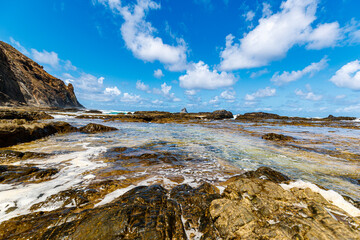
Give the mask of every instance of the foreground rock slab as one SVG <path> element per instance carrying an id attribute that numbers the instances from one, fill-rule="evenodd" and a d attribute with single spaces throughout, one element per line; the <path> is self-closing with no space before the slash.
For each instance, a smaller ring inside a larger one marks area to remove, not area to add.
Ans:
<path id="1" fill-rule="evenodd" d="M 49 212 L 38 212 L 14 218 L 0 224 L 0 239 L 145 239 L 240 239 L 317 239 L 321 240 L 336 239 L 359 239 L 360 233 L 359 225 L 360 221 L 359 217 L 353 217 L 329 202 L 318 193 L 314 192 L 308 188 L 303 189 L 293 188 L 288 190 L 278 183 L 286 184 L 290 178 L 269 168 L 263 167 L 255 171 L 251 171 L 228 180 L 226 188 L 222 194 L 216 187 L 206 182 L 196 188 L 184 184 L 176 186 L 170 191 L 159 185 L 135 187 L 111 202 L 104 205 L 83 210 L 77 207 L 63 208 Z"/>

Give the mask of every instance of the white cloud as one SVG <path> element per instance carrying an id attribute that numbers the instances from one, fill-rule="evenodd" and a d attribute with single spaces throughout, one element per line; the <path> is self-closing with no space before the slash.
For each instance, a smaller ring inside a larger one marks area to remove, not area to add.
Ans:
<path id="1" fill-rule="evenodd" d="M 184 70 L 186 66 L 186 52 L 187 50 L 186 45 L 183 39 L 177 39 L 177 45 L 175 46 L 165 44 L 160 37 L 155 37 L 154 34 L 156 30 L 151 24 L 145 20 L 147 12 L 151 10 L 161 9 L 159 4 L 151 0 L 138 0 L 134 6 L 122 6 L 121 1 L 119 0 L 98 0 L 105 5 L 107 4 L 112 9 L 114 13 L 119 14 L 123 17 L 125 21 L 121 27 L 121 33 L 127 48 L 131 50 L 135 57 L 139 58 L 139 59 L 152 62 L 157 60 L 166 65 L 172 71 Z"/>
<path id="2" fill-rule="evenodd" d="M 338 95 L 334 98 L 339 99 L 343 99 L 347 96 L 345 95 Z"/>
<path id="3" fill-rule="evenodd" d="M 195 90 L 187 90 L 186 89 L 185 94 L 189 96 L 193 96 L 196 95 L 197 91 Z"/>
<path id="4" fill-rule="evenodd" d="M 116 86 L 114 87 L 105 88 L 104 93 L 106 95 L 112 95 L 117 96 L 121 94 L 121 92 Z"/>
<path id="5" fill-rule="evenodd" d="M 279 72 L 277 72 L 272 76 L 271 81 L 275 84 L 280 86 L 299 79 L 308 74 L 313 75 L 314 73 L 319 71 L 327 67 L 327 63 L 328 61 L 327 57 L 324 57 L 321 61 L 313 63 L 301 70 L 289 72 L 285 71 L 283 73 L 279 74 Z"/>
<path id="6" fill-rule="evenodd" d="M 251 11 L 248 11 L 245 15 L 244 13 L 245 21 L 252 21 L 255 16 L 255 13 L 254 12 L 250 10 Z"/>
<path id="7" fill-rule="evenodd" d="M 340 68 L 330 80 L 332 82 L 337 86 L 339 87 L 348 88 L 355 90 L 360 90 L 360 63 L 359 59 L 354 61 L 350 62 Z"/>
<path id="8" fill-rule="evenodd" d="M 315 14 L 318 0 L 288 0 L 281 3 L 281 11 L 268 16 L 264 16 L 259 20 L 259 24 L 251 31 L 241 39 L 234 41 L 235 37 L 231 34 L 226 37 L 226 47 L 221 53 L 222 60 L 220 66 L 222 70 L 232 70 L 246 68 L 251 68 L 264 66 L 275 60 L 285 57 L 289 49 L 296 45 L 307 45 L 307 48 L 318 49 L 333 46 L 339 38 L 339 27 L 338 22 L 319 25 L 315 30 L 310 26 L 316 18 Z M 326 38 L 323 34 L 327 34 Z"/>
<path id="9" fill-rule="evenodd" d="M 245 99 L 247 101 L 254 101 L 258 98 L 270 97 L 275 95 L 277 90 L 269 87 L 264 88 L 266 89 L 260 89 L 254 93 L 250 94 L 246 94 Z"/>
<path id="10" fill-rule="evenodd" d="M 47 64 L 55 68 L 57 68 L 59 65 L 59 61 L 58 54 L 54 52 L 48 52 L 45 50 L 44 50 L 41 52 L 40 52 L 35 49 L 31 49 L 31 53 L 32 57 L 35 62 L 43 64 Z"/>
<path id="11" fill-rule="evenodd" d="M 215 105 L 219 103 L 219 98 L 220 97 L 216 96 L 214 98 L 209 101 L 209 104 Z"/>
<path id="12" fill-rule="evenodd" d="M 155 104 L 163 104 L 163 101 L 156 99 L 157 100 L 153 100 L 152 103 Z"/>
<path id="13" fill-rule="evenodd" d="M 64 69 L 68 71 L 70 70 L 72 71 L 76 71 L 77 69 L 78 68 L 73 65 L 72 64 L 70 60 L 63 61 L 64 63 Z"/>
<path id="14" fill-rule="evenodd" d="M 136 84 L 136 89 L 143 91 L 145 91 L 149 93 L 150 93 L 149 86 L 145 84 L 139 80 L 138 80 Z"/>
<path id="15" fill-rule="evenodd" d="M 265 68 L 265 69 L 255 72 L 252 72 L 250 76 L 250 78 L 256 78 L 268 73 L 269 73 L 269 70 Z"/>
<path id="16" fill-rule="evenodd" d="M 236 93 L 235 91 L 227 90 L 225 91 L 223 91 L 220 95 L 220 97 L 227 100 L 231 100 L 231 101 L 235 100 L 236 96 L 235 98 Z"/>
<path id="17" fill-rule="evenodd" d="M 265 18 L 271 16 L 272 13 L 271 6 L 269 3 L 263 2 L 263 6 L 262 13 L 263 14 L 262 17 Z"/>
<path id="18" fill-rule="evenodd" d="M 23 54 L 29 56 L 30 54 L 28 50 L 24 47 L 17 41 L 14 38 L 10 37 L 10 41 L 12 45 L 14 45 L 17 49 L 18 50 Z"/>
<path id="19" fill-rule="evenodd" d="M 81 72 L 79 77 L 74 77 L 68 73 L 63 75 L 66 79 L 64 81 L 67 83 L 72 83 L 75 87 L 77 90 L 84 91 L 89 93 L 100 92 L 103 87 L 103 82 L 104 78 L 100 77 L 98 78 L 90 74 L 85 73 Z"/>
<path id="20" fill-rule="evenodd" d="M 186 72 L 186 74 L 179 77 L 180 85 L 182 88 L 191 89 L 215 89 L 223 87 L 228 87 L 234 85 L 237 80 L 235 76 L 231 73 L 222 72 L 218 72 L 217 70 L 210 71 L 208 65 L 201 61 L 197 63 L 193 63 L 190 68 Z"/>
<path id="21" fill-rule="evenodd" d="M 159 79 L 164 76 L 164 75 L 161 69 L 158 69 L 154 71 L 154 77 L 159 78 Z"/>
<path id="22" fill-rule="evenodd" d="M 177 102 L 181 101 L 182 100 L 176 97 L 175 98 L 175 94 L 170 92 L 172 88 L 172 86 L 168 85 L 164 82 L 161 86 L 161 89 L 154 88 L 153 91 L 154 94 L 159 94 L 163 96 L 172 101 Z"/>
<path id="23" fill-rule="evenodd" d="M 300 96 L 305 99 L 308 100 L 314 101 L 318 101 L 322 99 L 324 97 L 321 95 L 317 95 L 313 92 L 312 92 L 310 87 L 308 87 L 308 92 L 303 92 L 303 91 L 298 89 L 294 91 L 297 96 Z"/>
<path id="24" fill-rule="evenodd" d="M 121 99 L 122 102 L 137 102 L 141 101 L 141 97 L 139 95 L 135 95 L 128 93 L 124 93 L 122 98 Z"/>
<path id="25" fill-rule="evenodd" d="M 341 30 L 338 22 L 334 22 L 332 23 L 328 23 L 322 24 L 320 25 L 309 34 L 308 38 L 307 38 L 309 42 L 307 46 L 305 47 L 308 49 L 322 49 L 327 47 L 331 47 L 335 46 L 337 42 L 341 39 Z"/>

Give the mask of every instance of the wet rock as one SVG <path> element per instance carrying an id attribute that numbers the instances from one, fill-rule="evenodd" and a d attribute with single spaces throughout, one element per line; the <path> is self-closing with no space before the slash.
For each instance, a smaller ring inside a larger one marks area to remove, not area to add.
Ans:
<path id="1" fill-rule="evenodd" d="M 281 134 L 271 133 L 267 133 L 262 136 L 262 139 L 274 141 L 291 141 L 295 139 L 293 138 L 292 137 Z"/>
<path id="2" fill-rule="evenodd" d="M 52 135 L 56 133 L 65 133 L 77 131 L 77 129 L 73 127 L 69 124 L 64 122 L 40 123 L 32 122 L 26 122 L 23 124 L 18 125 L 18 124 L 12 122 L 0 123 L 0 147 L 5 147 L 15 145 L 20 143 L 29 142 L 35 140 Z"/>
<path id="3" fill-rule="evenodd" d="M 248 171 L 238 176 L 235 176 L 229 179 L 227 182 L 231 182 L 242 178 L 257 178 L 266 179 L 275 183 L 280 183 L 285 182 L 290 180 L 291 179 L 287 176 L 268 167 L 261 167 L 254 171 Z"/>
<path id="4" fill-rule="evenodd" d="M 53 168 L 47 169 L 40 169 L 36 167 L 17 166 L 7 165 L 0 165 L 0 183 L 5 183 L 26 182 L 33 182 L 44 181 L 48 180 L 54 175 L 59 172 L 57 171 L 59 170 Z"/>
<path id="5" fill-rule="evenodd" d="M 360 233 L 356 227 L 358 220 L 350 217 L 342 210 L 331 204 L 319 194 L 313 192 L 309 189 L 299 189 L 295 188 L 290 191 L 284 190 L 280 185 L 266 179 L 250 178 L 242 178 L 229 184 L 223 194 L 223 198 L 212 201 L 210 208 L 210 213 L 216 228 L 223 239 L 357 239 Z M 343 218 L 337 218 L 342 214 Z M 340 214 L 335 217 L 336 212 Z"/>
<path id="6" fill-rule="evenodd" d="M 181 109 L 181 112 L 179 113 L 188 113 L 187 109 L 185 108 Z"/>
<path id="7" fill-rule="evenodd" d="M 89 113 L 98 114 L 102 114 L 102 111 L 96 110 L 88 110 L 84 113 Z"/>
<path id="8" fill-rule="evenodd" d="M 213 112 L 207 116 L 207 118 L 217 120 L 225 119 L 229 118 L 233 118 L 233 114 L 229 111 L 223 110 L 217 110 Z"/>
<path id="9" fill-rule="evenodd" d="M 347 121 L 351 120 L 355 120 L 357 118 L 355 117 L 346 117 L 342 116 L 336 117 L 332 115 L 327 116 L 329 117 L 324 118 L 324 120 L 329 120 L 334 121 L 334 120 L 338 121 L 343 120 L 349 120 Z"/>
<path id="10" fill-rule="evenodd" d="M 52 154 L 43 153 L 31 152 L 22 152 L 10 150 L 0 150 L 0 162 L 6 162 L 13 161 L 24 160 L 32 158 L 45 158 L 51 156 Z"/>
<path id="11" fill-rule="evenodd" d="M 27 121 L 31 121 L 45 119 L 52 119 L 54 118 L 50 115 L 44 112 L 40 111 L 34 111 L 16 110 L 0 110 L 0 119 L 23 119 Z"/>
<path id="12" fill-rule="evenodd" d="M 116 131 L 119 129 L 112 127 L 110 127 L 99 124 L 90 123 L 85 126 L 80 128 L 79 127 L 79 131 L 83 133 L 98 133 L 105 132 Z"/>
<path id="13" fill-rule="evenodd" d="M 193 188 L 188 185 L 180 185 L 173 188 L 170 193 L 170 197 L 175 200 L 181 205 L 184 226 L 187 231 L 194 231 L 202 234 L 202 239 L 218 239 L 219 236 L 215 228 L 209 211 L 209 207 L 212 201 L 220 198 L 219 191 L 212 185 L 208 183 L 205 183 L 197 188 Z"/>

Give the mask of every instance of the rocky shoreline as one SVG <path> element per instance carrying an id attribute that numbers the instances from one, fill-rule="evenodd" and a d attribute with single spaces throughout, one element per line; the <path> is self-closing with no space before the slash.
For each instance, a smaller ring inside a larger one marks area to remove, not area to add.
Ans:
<path id="1" fill-rule="evenodd" d="M 140 176 L 119 181 L 111 177 L 146 171 L 155 172 L 162 168 L 180 168 L 185 164 L 197 164 L 198 160 L 168 152 L 148 152 L 146 147 L 140 150 L 116 146 L 99 156 L 110 165 L 97 172 L 101 178 L 92 184 L 59 192 L 48 197 L 44 202 L 33 205 L 30 213 L 3 221 L 0 225 L 0 239 L 234 239 L 360 239 L 360 223 L 359 202 L 313 184 L 294 181 L 284 174 L 263 166 L 255 171 L 241 172 L 229 171 L 230 179 L 218 184 L 204 182 L 198 187 L 182 184 L 184 178 L 175 177 L 170 180 L 179 184 L 170 188 L 163 185 L 161 181 L 146 185 L 141 184 L 144 179 Z M 5 147 L 38 139 L 55 134 L 68 134 L 74 132 L 89 134 L 113 131 L 118 131 L 117 128 L 91 123 L 78 128 L 65 122 L 43 121 L 52 118 L 47 112 L 4 109 L 0 113 L 0 146 Z M 28 184 L 51 181 L 62 169 L 44 168 L 20 164 L 28 159 L 47 159 L 53 155 L 44 153 L 14 151 L 6 149 L 0 150 L 0 184 Z M 234 119 L 231 112 L 222 110 L 209 113 L 195 113 L 139 112 L 111 116 L 92 111 L 76 117 L 80 119 L 100 119 L 106 121 L 135 122 L 209 124 L 215 120 Z M 305 123 L 310 125 L 317 121 L 332 125 L 344 126 L 349 118 L 335 118 L 329 117 L 325 119 L 296 119 L 282 118 L 279 124 Z M 280 145 L 297 143 L 295 138 L 278 133 L 266 133 L 259 137 Z M 277 119 L 277 115 L 271 117 L 260 113 L 250 116 L 238 115 L 235 121 L 246 121 L 267 124 L 269 119 Z M 59 200 L 63 204 L 54 210 L 42 211 L 43 205 L 55 205 Z M 122 189 L 126 189 L 119 196 L 106 201 L 106 196 Z M 17 209 L 13 207 L 5 210 L 9 212 Z M 20 163 L 14 166 L 10 163 Z"/>

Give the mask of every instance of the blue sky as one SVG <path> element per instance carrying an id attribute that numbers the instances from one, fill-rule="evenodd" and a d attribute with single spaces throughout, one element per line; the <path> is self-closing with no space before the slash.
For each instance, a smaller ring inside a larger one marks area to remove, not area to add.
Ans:
<path id="1" fill-rule="evenodd" d="M 237 113 L 264 111 L 295 116 L 326 116 L 330 114 L 360 116 L 360 12 L 360 2 L 356 0 L 244 0 L 190 0 L 186 1 L 166 0 L 76 0 L 0 1 L 0 40 L 7 42 L 43 66 L 50 73 L 66 82 L 74 85 L 79 101 L 88 108 L 126 110 L 153 110 L 178 111 L 185 106 L 191 112 L 227 109 Z"/>

